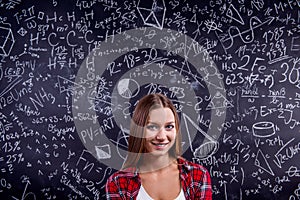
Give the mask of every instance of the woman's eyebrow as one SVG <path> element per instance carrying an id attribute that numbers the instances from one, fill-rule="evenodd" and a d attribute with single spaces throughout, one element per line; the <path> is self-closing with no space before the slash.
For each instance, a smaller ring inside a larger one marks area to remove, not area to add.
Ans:
<path id="1" fill-rule="evenodd" d="M 151 124 L 158 125 L 162 124 L 160 122 L 152 121 L 147 121 L 146 125 L 147 124 Z M 175 121 L 170 121 L 165 123 L 163 124 L 175 124 Z"/>
<path id="2" fill-rule="evenodd" d="M 169 121 L 171 122 L 166 122 L 169 123 L 175 123 L 175 121 Z"/>
<path id="3" fill-rule="evenodd" d="M 158 122 L 150 121 L 148 121 L 147 124 L 160 124 Z"/>

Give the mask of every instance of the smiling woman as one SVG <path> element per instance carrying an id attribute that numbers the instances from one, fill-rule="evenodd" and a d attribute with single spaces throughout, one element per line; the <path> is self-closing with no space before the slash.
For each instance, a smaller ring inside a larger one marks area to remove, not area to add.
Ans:
<path id="1" fill-rule="evenodd" d="M 123 169 L 110 176 L 106 184 L 106 195 L 107 199 L 137 199 L 150 200 L 155 199 L 166 200 L 173 199 L 182 200 L 187 199 L 191 200 L 212 199 L 211 179 L 207 170 L 202 166 L 198 164 L 190 162 L 181 157 L 181 134 L 179 124 L 180 124 L 178 115 L 171 101 L 165 96 L 161 94 L 151 94 L 141 98 L 134 111 L 130 127 L 130 132 L 128 150 L 128 154 L 124 164 Z"/>

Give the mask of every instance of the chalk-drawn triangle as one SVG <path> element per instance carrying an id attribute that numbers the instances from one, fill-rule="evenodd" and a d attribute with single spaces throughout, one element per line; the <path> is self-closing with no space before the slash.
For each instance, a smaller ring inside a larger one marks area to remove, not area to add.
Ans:
<path id="1" fill-rule="evenodd" d="M 158 20 L 154 12 L 151 12 L 150 15 L 149 14 L 145 21 L 145 24 L 155 26 L 160 26 L 161 25 Z"/>
<path id="2" fill-rule="evenodd" d="M 190 22 L 196 23 L 197 21 L 196 14 L 196 12 L 190 20 Z"/>
<path id="3" fill-rule="evenodd" d="M 142 8 L 138 7 L 138 10 L 141 16 L 144 23 L 145 23 L 146 19 L 147 19 L 151 12 L 151 10 L 149 9 Z"/>
<path id="4" fill-rule="evenodd" d="M 250 27 L 252 28 L 256 28 L 257 24 L 258 25 L 264 24 L 263 23 L 260 19 L 256 17 L 252 17 L 250 20 Z"/>
<path id="5" fill-rule="evenodd" d="M 232 19 L 236 21 L 237 22 L 238 22 L 243 25 L 245 24 L 242 18 L 239 13 L 233 5 L 234 4 L 230 4 L 230 5 L 226 13 L 226 17 L 227 16 Z"/>
<path id="6" fill-rule="evenodd" d="M 256 156 L 254 164 L 258 167 L 270 174 L 274 176 L 274 173 L 271 168 L 267 160 L 261 150 L 259 149 Z"/>
<path id="7" fill-rule="evenodd" d="M 189 143 L 191 150 L 196 158 L 203 159 L 204 159 L 214 154 L 218 149 L 218 143 L 215 139 L 210 136 L 205 132 L 188 116 L 184 113 L 183 112 L 183 117 L 185 125 L 187 136 L 188 134 Z M 205 138 L 200 146 L 194 149 L 192 142 L 193 138 L 191 136 L 191 132 L 193 133 L 200 132 Z"/>
<path id="8" fill-rule="evenodd" d="M 233 104 L 228 101 L 225 97 L 224 95 L 223 95 L 219 92 L 217 92 L 213 98 L 211 100 L 208 105 L 206 109 L 208 110 L 212 109 L 229 108 L 233 107 Z"/>
<path id="9" fill-rule="evenodd" d="M 85 90 L 85 87 L 77 83 L 60 76 L 58 76 L 58 81 L 60 93 L 66 92 L 71 91 L 69 92 L 74 92 L 76 90 Z"/>
<path id="10" fill-rule="evenodd" d="M 111 152 L 110 147 L 107 143 L 106 145 L 99 146 L 95 146 L 95 148 L 98 159 L 107 159 L 111 158 Z"/>
<path id="11" fill-rule="evenodd" d="M 137 8 L 142 18 L 145 25 L 148 25 L 157 28 L 162 29 L 163 27 L 165 16 L 166 9 L 164 0 L 160 0 L 158 1 L 156 0 L 152 2 L 152 6 L 150 2 L 148 1 L 139 1 L 138 4 Z"/>

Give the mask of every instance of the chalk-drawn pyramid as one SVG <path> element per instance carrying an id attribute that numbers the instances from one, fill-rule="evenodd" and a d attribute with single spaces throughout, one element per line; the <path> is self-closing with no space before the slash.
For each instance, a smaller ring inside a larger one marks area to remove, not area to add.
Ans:
<path id="1" fill-rule="evenodd" d="M 213 109 L 228 108 L 233 107 L 233 105 L 219 92 L 217 92 L 213 98 L 211 100 L 206 109 L 209 110 Z"/>
<path id="2" fill-rule="evenodd" d="M 107 145 L 97 146 L 95 146 L 95 148 L 98 159 L 107 159 L 111 158 L 111 150 L 109 144 L 105 144 Z"/>
<path id="3" fill-rule="evenodd" d="M 138 3 L 138 7 L 137 8 L 143 21 L 145 25 L 147 25 L 161 29 L 163 28 L 164 21 L 165 19 L 165 15 L 166 9 L 164 0 L 153 0 L 153 1 L 149 3 L 149 1 L 144 1 L 140 0 Z"/>

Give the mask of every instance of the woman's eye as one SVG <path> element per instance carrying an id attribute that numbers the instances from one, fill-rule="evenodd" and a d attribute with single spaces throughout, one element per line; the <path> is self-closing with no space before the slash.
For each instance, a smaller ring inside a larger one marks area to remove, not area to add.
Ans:
<path id="1" fill-rule="evenodd" d="M 167 125 L 166 128 L 166 130 L 172 130 L 174 127 L 174 125 Z"/>
<path id="2" fill-rule="evenodd" d="M 156 125 L 149 125 L 148 124 L 147 129 L 154 131 L 154 130 L 158 130 L 160 128 Z"/>

